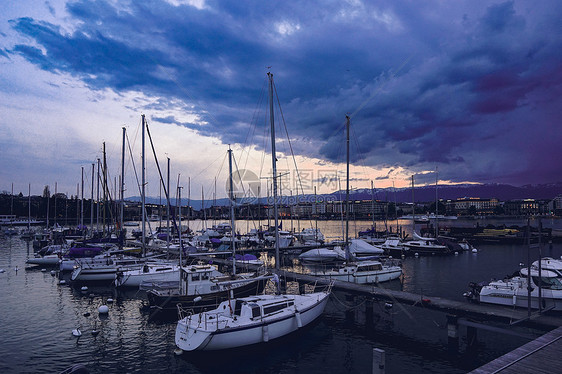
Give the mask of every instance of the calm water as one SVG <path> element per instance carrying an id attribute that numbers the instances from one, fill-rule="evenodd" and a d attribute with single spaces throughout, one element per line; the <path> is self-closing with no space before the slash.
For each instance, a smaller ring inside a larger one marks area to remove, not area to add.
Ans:
<path id="1" fill-rule="evenodd" d="M 365 307 L 360 301 L 347 300 L 343 294 L 336 293 L 332 297 L 321 320 L 296 335 L 262 347 L 210 354 L 185 354 L 179 357 L 174 355 L 175 322 L 149 321 L 149 315 L 141 310 L 145 295 L 135 291 L 120 292 L 111 288 L 93 287 L 86 293 L 67 285 L 59 286 L 57 277 L 37 269 L 25 269 L 25 260 L 34 253 L 31 244 L 17 238 L 0 238 L 0 268 L 7 270 L 0 275 L 0 373 L 28 373 L 59 372 L 76 363 L 85 363 L 91 373 L 295 373 L 371 373 L 372 348 L 380 348 L 386 351 L 386 373 L 465 373 L 527 342 L 523 339 L 478 330 L 478 344 L 471 349 L 466 346 L 464 328 L 460 330 L 461 339 L 459 352 L 452 352 L 448 350 L 445 314 L 395 304 L 390 311 L 375 302 L 373 320 L 366 320 Z M 426 297 L 437 296 L 460 300 L 470 281 L 480 281 L 511 274 L 527 257 L 527 248 L 523 246 L 498 246 L 480 245 L 478 254 L 466 253 L 448 257 L 409 258 L 403 261 L 404 281 L 383 284 L 384 287 L 422 294 Z M 341 222 L 319 222 L 319 227 L 329 237 L 341 236 Z M 109 297 L 115 299 L 106 318 L 100 318 L 96 310 Z M 544 247 L 543 254 L 559 258 L 562 254 L 562 245 L 555 243 L 552 248 Z M 283 258 L 284 267 L 299 268 L 293 258 Z M 72 336 L 71 331 L 80 325 L 84 335 L 78 340 Z M 356 225 L 350 224 L 351 231 L 363 229 L 370 223 L 364 222 Z M 102 332 L 94 338 L 89 332 L 95 324 Z M 518 327 L 518 331 L 541 333 Z M 311 226 L 307 220 L 301 227 Z M 559 221 L 552 221 L 553 226 L 559 225 Z M 243 223 L 237 227 L 245 231 Z M 536 258 L 536 248 L 531 258 Z"/>

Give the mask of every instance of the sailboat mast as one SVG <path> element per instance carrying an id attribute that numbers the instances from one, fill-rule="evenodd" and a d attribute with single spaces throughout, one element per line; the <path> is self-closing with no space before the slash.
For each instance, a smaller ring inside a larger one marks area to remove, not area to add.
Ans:
<path id="1" fill-rule="evenodd" d="M 435 218 L 435 238 L 439 237 L 438 236 L 438 177 L 437 166 L 436 169 L 436 180 L 435 184 L 436 188 L 435 190 L 436 194 L 436 199 Z"/>
<path id="2" fill-rule="evenodd" d="M 375 222 L 375 206 L 374 189 L 374 185 L 372 179 L 371 181 L 371 192 L 372 202 L 371 200 L 372 222 L 373 236 L 376 235 Z"/>
<path id="3" fill-rule="evenodd" d="M 346 221 L 345 241 L 346 249 L 346 259 L 350 260 L 349 259 L 349 247 L 348 243 L 349 239 L 349 185 L 350 155 L 350 151 L 349 147 L 350 139 L 349 132 L 350 134 L 350 117 L 346 115 L 346 215 L 345 213 Z"/>
<path id="4" fill-rule="evenodd" d="M 93 236 L 93 232 L 94 232 L 93 228 L 94 214 L 94 183 L 95 169 L 95 165 L 96 164 L 92 163 L 91 180 L 91 194 L 90 215 L 90 232 L 91 230 L 90 236 Z"/>
<path id="5" fill-rule="evenodd" d="M 411 178 L 412 182 L 412 231 L 412 236 L 415 231 L 415 207 L 414 188 L 414 176 L 413 174 Z"/>
<path id="6" fill-rule="evenodd" d="M 84 196 L 84 168 L 82 165 L 81 170 L 81 197 L 80 216 L 80 226 L 81 226 L 80 230 L 83 230 L 84 222 Z M 55 185 L 55 192 L 56 190 L 56 183 Z"/>
<path id="7" fill-rule="evenodd" d="M 57 199 L 57 182 L 55 182 L 55 186 L 54 203 L 54 221 L 55 227 L 57 224 L 57 209 L 56 205 Z M 12 198 L 13 196 L 13 184 L 12 186 Z"/>
<path id="8" fill-rule="evenodd" d="M 167 161 L 167 189 L 168 193 L 166 197 L 166 201 L 167 229 L 167 235 L 166 233 L 167 241 L 167 252 L 169 256 L 169 249 L 171 232 L 170 227 L 170 199 L 169 195 L 170 187 L 170 159 L 168 156 Z M 181 231 L 179 234 L 181 238 Z M 180 218 L 181 220 L 181 215 Z"/>
<path id="9" fill-rule="evenodd" d="M 142 123 L 142 144 L 141 167 L 142 171 L 141 190 L 141 204 L 142 226 L 142 254 L 144 258 L 146 254 L 145 251 L 145 243 L 146 231 L 145 227 L 146 223 L 145 210 L 145 115 L 143 114 L 141 115 Z"/>
<path id="10" fill-rule="evenodd" d="M 31 202 L 30 187 L 30 183 L 28 186 L 28 233 L 30 232 L 31 216 Z"/>
<path id="11" fill-rule="evenodd" d="M 272 150 L 271 148 L 272 156 L 272 163 L 273 185 L 274 218 L 275 228 L 275 266 L 278 271 L 280 267 L 279 260 L 279 236 L 278 217 L 277 194 L 277 175 L 276 160 L 275 135 L 274 116 L 273 93 L 273 74 L 269 72 L 267 73 L 269 80 L 269 96 L 270 114 L 271 136 Z"/>
<path id="12" fill-rule="evenodd" d="M 179 184 L 180 179 L 180 175 L 178 173 L 178 185 L 177 189 L 178 195 L 178 207 L 179 225 L 178 229 L 179 233 L 179 241 L 180 245 L 179 252 L 179 262 L 180 268 L 183 264 L 183 258 L 182 260 L 183 248 L 182 238 L 181 221 L 182 221 L 181 216 L 181 191 L 182 187 Z M 180 278 L 181 276 L 181 270 L 180 272 Z M 181 282 L 181 277 L 180 279 L 180 284 Z"/>
<path id="13" fill-rule="evenodd" d="M 122 128 L 123 132 L 122 147 L 121 168 L 121 172 L 120 195 L 120 228 L 122 232 L 124 229 L 124 179 L 125 173 L 124 169 L 125 163 L 125 150 L 126 132 L 126 128 L 124 127 Z"/>
<path id="14" fill-rule="evenodd" d="M 235 198 L 233 189 L 232 170 L 232 151 L 229 146 L 228 152 L 229 158 L 229 193 L 230 207 L 231 229 L 231 241 L 232 257 L 233 275 L 236 275 L 236 270 L 235 247 L 235 230 L 234 207 L 234 200 Z"/>
<path id="15" fill-rule="evenodd" d="M 99 232 L 100 210 L 100 172 L 101 162 L 99 158 L 97 160 L 97 196 L 96 217 L 96 231 Z"/>

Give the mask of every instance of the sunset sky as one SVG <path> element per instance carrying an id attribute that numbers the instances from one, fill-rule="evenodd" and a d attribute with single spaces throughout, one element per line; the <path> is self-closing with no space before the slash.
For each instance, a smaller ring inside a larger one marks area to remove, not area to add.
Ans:
<path id="1" fill-rule="evenodd" d="M 228 143 L 233 148 L 237 167 L 252 170 L 264 184 L 271 174 L 270 135 L 267 119 L 267 71 L 273 74 L 281 111 L 276 110 L 279 168 L 287 171 L 290 193 L 296 193 L 295 163 L 306 175 L 301 176 L 309 194 L 313 185 L 324 193 L 339 187 L 333 176 L 345 177 L 345 115 L 351 118 L 352 186 L 369 187 L 372 180 L 376 188 L 408 186 L 412 174 L 418 184 L 435 183 L 435 169 L 441 183 L 506 183 L 516 185 L 561 182 L 562 136 L 562 1 L 531 1 L 224 1 L 182 0 L 122 1 L 37 1 L 4 1 L 0 7 L 0 190 L 27 193 L 29 182 L 35 195 L 57 182 L 58 191 L 74 195 L 84 166 L 86 196 L 90 196 L 91 166 L 102 154 L 102 145 L 105 141 L 111 179 L 119 175 L 122 128 L 126 126 L 137 170 L 140 174 L 140 117 L 145 113 L 161 166 L 165 170 L 166 157 L 171 158 L 173 186 L 179 177 L 185 197 L 189 177 L 193 196 L 212 195 L 217 177 L 217 196 L 225 195 Z M 147 137 L 147 192 L 152 196 L 160 194 L 157 173 Z M 127 156 L 126 196 L 139 195 L 129 154 Z"/>

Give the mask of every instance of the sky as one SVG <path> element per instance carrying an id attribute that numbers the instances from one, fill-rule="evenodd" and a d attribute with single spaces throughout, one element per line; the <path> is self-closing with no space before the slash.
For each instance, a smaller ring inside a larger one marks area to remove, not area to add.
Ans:
<path id="1" fill-rule="evenodd" d="M 92 164 L 102 159 L 105 142 L 110 184 L 113 191 L 120 172 L 123 126 L 127 132 L 125 196 L 140 195 L 134 168 L 141 178 L 141 114 L 145 114 L 159 163 L 166 179 L 166 159 L 170 157 L 172 196 L 179 181 L 183 196 L 225 197 L 228 165 L 227 150 L 231 145 L 236 167 L 254 172 L 264 196 L 271 181 L 271 137 L 267 107 L 268 72 L 273 73 L 277 157 L 284 194 L 311 193 L 316 185 L 320 194 L 345 187 L 346 115 L 350 118 L 351 186 L 357 188 L 407 187 L 415 174 L 415 184 L 448 183 L 504 183 L 519 185 L 560 182 L 562 151 L 562 2 L 557 0 L 531 1 L 293 1 L 222 1 L 186 0 L 119 1 L 113 0 L 41 1 L 23 0 L 3 2 L 0 8 L 0 190 L 26 193 L 40 194 L 46 184 L 58 192 L 81 195 L 82 168 L 84 168 L 84 196 L 91 196 Z M 147 195 L 160 195 L 158 173 L 147 137 Z"/>

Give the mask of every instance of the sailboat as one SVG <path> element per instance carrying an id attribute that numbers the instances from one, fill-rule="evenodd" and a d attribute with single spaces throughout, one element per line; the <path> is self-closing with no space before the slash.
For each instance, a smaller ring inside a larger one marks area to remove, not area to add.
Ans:
<path id="1" fill-rule="evenodd" d="M 267 282 L 272 277 L 265 274 L 261 274 L 257 272 L 236 274 L 236 257 L 233 255 L 233 275 L 226 275 L 218 271 L 214 265 L 188 265 L 180 268 L 179 288 L 153 287 L 146 292 L 150 306 L 160 311 L 177 311 L 177 305 L 194 310 L 200 310 L 218 307 L 219 303 L 229 298 L 250 296 L 262 293 Z M 231 232 L 235 232 L 234 205 L 234 196 L 232 186 L 232 150 L 228 149 L 229 160 Z M 234 236 L 231 236 L 231 247 L 234 255 L 235 249 Z"/>
<path id="2" fill-rule="evenodd" d="M 423 237 L 416 233 L 415 228 L 416 219 L 415 212 L 415 201 L 413 197 L 412 206 L 412 231 L 413 240 L 407 241 L 402 244 L 407 251 L 406 253 L 417 255 L 438 255 L 451 254 L 452 252 L 449 247 L 438 243 L 436 238 L 427 237 Z M 411 178 L 412 182 L 412 198 L 414 195 L 414 178 L 413 174 Z M 436 207 L 438 203 L 436 200 Z"/>
<path id="3" fill-rule="evenodd" d="M 183 351 L 204 350 L 220 350 L 268 342 L 292 333 L 316 320 L 323 312 L 331 292 L 331 285 L 323 291 L 300 295 L 281 294 L 280 290 L 274 295 L 259 295 L 242 298 L 235 298 L 222 302 L 216 309 L 196 314 L 186 314 L 179 308 L 180 318 L 177 324 L 175 336 L 175 345 Z M 275 224 L 275 243 L 276 271 L 280 269 L 279 254 L 279 229 L 277 211 L 277 177 L 275 142 L 275 130 L 273 114 L 273 75 L 268 72 L 269 88 L 273 178 L 273 189 Z"/>
<path id="4" fill-rule="evenodd" d="M 364 242 L 358 243 L 349 240 L 349 143 L 349 136 L 350 118 L 346 115 L 346 131 L 347 135 L 346 139 L 347 147 L 347 174 L 346 178 L 347 182 L 346 189 L 346 217 L 345 246 L 346 262 L 342 265 L 329 268 L 314 268 L 310 269 L 312 274 L 320 277 L 360 284 L 378 283 L 398 279 L 402 274 L 402 268 L 391 261 L 384 263 L 378 260 L 370 260 L 358 261 L 356 256 L 351 253 L 352 244 L 355 248 L 360 245 L 363 248 L 370 247 L 374 248 L 373 253 L 382 253 L 382 250 L 374 247 Z M 366 249 L 361 250 L 366 252 Z"/>

